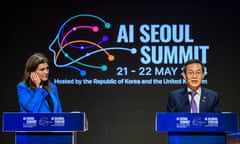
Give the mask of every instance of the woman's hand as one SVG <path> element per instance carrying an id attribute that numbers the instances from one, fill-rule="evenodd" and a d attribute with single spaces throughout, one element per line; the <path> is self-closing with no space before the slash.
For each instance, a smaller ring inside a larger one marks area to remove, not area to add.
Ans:
<path id="1" fill-rule="evenodd" d="M 31 72 L 30 77 L 32 81 L 35 85 L 37 87 L 42 87 L 40 86 L 41 80 L 37 74 L 36 72 Z"/>

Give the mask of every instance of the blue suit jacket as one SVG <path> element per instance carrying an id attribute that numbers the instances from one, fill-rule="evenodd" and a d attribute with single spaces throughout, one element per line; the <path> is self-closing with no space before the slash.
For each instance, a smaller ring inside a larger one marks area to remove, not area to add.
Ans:
<path id="1" fill-rule="evenodd" d="M 166 109 L 167 112 L 190 112 L 190 106 L 189 102 L 188 95 L 187 87 L 179 89 L 170 92 Z M 205 88 L 201 88 L 201 92 L 199 110 L 201 112 L 220 112 L 219 99 L 218 93 L 212 90 Z"/>
<path id="2" fill-rule="evenodd" d="M 50 108 L 46 99 L 46 97 L 49 94 L 52 99 L 53 103 L 53 112 L 62 112 L 62 109 L 59 97 L 58 92 L 57 86 L 55 84 L 51 83 L 50 86 L 52 90 L 49 92 L 42 88 L 38 88 L 34 90 L 34 91 L 29 88 L 25 83 L 21 82 L 17 85 L 18 101 L 21 113 L 22 112 L 51 112 L 50 109 Z"/>

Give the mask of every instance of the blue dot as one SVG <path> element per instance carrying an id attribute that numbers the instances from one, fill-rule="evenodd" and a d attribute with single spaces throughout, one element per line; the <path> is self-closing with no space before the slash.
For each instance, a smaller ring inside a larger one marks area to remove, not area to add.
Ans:
<path id="1" fill-rule="evenodd" d="M 86 76 L 87 72 L 85 70 L 81 70 L 80 73 L 81 76 Z"/>
<path id="2" fill-rule="evenodd" d="M 137 53 L 137 49 L 136 48 L 132 48 L 131 51 L 132 54 L 136 54 Z"/>
<path id="3" fill-rule="evenodd" d="M 102 71 L 107 71 L 108 68 L 107 65 L 102 65 L 101 68 Z"/>
<path id="4" fill-rule="evenodd" d="M 106 29 L 110 29 L 111 25 L 110 23 L 105 23 L 105 27 Z"/>

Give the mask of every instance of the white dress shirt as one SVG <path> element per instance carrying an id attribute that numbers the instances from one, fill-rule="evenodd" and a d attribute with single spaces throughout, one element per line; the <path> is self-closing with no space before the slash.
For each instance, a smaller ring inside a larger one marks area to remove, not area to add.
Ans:
<path id="1" fill-rule="evenodd" d="M 201 92 L 201 88 L 200 88 L 195 92 L 197 92 L 195 96 L 194 95 L 194 99 L 196 103 L 197 107 L 197 112 L 199 113 L 200 99 Z M 191 97 L 192 99 L 191 94 L 192 90 L 189 88 L 188 87 L 188 91 L 189 95 L 188 93 L 189 103 L 191 103 Z M 191 111 L 192 113 L 192 108 Z"/>

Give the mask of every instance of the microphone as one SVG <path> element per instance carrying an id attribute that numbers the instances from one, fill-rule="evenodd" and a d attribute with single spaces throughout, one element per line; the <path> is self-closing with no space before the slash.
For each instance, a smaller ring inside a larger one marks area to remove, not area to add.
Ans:
<path id="1" fill-rule="evenodd" d="M 43 81 L 40 81 L 39 86 L 41 88 L 43 88 Z"/>
<path id="2" fill-rule="evenodd" d="M 49 92 L 49 90 L 47 88 L 47 82 L 49 81 L 43 81 L 41 80 L 39 84 L 39 87 L 44 89 L 45 91 Z"/>

